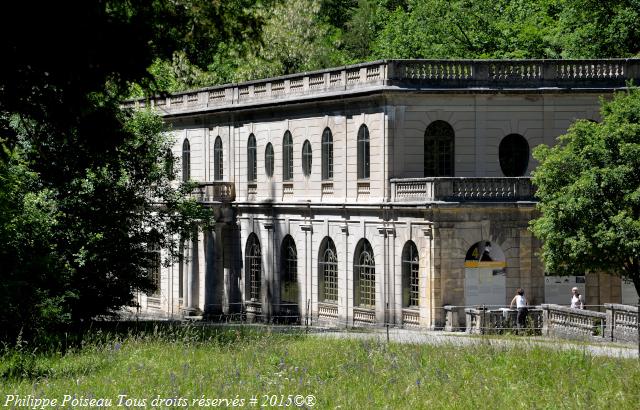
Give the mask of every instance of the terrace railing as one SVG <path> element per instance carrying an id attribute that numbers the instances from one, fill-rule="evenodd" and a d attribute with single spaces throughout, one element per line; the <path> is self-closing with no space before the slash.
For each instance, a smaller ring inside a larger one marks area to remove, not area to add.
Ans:
<path id="1" fill-rule="evenodd" d="M 605 304 L 606 312 L 606 327 L 604 337 L 614 341 L 633 342 L 638 342 L 639 334 L 638 325 L 638 307 L 634 306 L 617 304 Z"/>
<path id="2" fill-rule="evenodd" d="M 198 202 L 233 202 L 235 199 L 235 184 L 232 182 L 220 182 L 209 182 L 199 183 L 197 187 L 193 190 L 193 195 Z"/>
<path id="3" fill-rule="evenodd" d="M 457 202 L 475 202 L 534 201 L 534 190 L 530 177 L 472 177 L 468 178 L 462 177 L 430 177 L 424 178 L 391 179 L 391 201 L 396 202 L 434 202 L 438 201 Z"/>
<path id="4" fill-rule="evenodd" d="M 341 94 L 388 87 L 393 90 L 464 89 L 538 89 L 545 88 L 610 89 L 622 87 L 630 80 L 640 81 L 640 59 L 600 59 L 596 60 L 387 60 L 253 81 L 237 84 L 224 85 L 151 98 L 148 102 L 144 100 L 130 100 L 124 103 L 124 107 L 139 108 L 149 104 L 165 116 L 241 106 L 280 102 L 286 100 L 321 97 L 336 93 Z"/>
<path id="5" fill-rule="evenodd" d="M 588 310 L 577 309 L 563 306 L 550 304 L 542 304 L 543 316 L 543 335 L 574 339 L 589 340 L 604 340 L 607 314 L 605 313 Z"/>

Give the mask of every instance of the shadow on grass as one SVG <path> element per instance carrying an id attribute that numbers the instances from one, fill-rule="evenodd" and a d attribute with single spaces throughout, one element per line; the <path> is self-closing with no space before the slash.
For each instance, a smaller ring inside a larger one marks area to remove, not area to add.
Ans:
<path id="1" fill-rule="evenodd" d="M 304 338 L 304 330 L 298 327 L 293 327 L 285 330 L 266 326 L 231 326 L 159 321 L 96 321 L 80 332 L 66 336 L 63 342 L 59 340 L 54 344 L 29 344 L 20 340 L 13 346 L 5 345 L 0 352 L 0 380 L 33 380 L 45 378 L 72 377 L 89 374 L 100 370 L 111 363 L 124 343 L 177 343 L 186 348 L 193 348 L 206 345 L 212 345 L 228 348 L 241 348 L 281 333 L 287 333 L 287 340 Z"/>

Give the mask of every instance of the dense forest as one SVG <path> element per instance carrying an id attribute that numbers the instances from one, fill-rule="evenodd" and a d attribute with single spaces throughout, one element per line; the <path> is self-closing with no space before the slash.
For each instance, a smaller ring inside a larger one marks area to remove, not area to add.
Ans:
<path id="1" fill-rule="evenodd" d="M 156 60 L 150 69 L 162 90 L 173 91 L 236 82 L 376 60 L 399 58 L 467 59 L 575 58 L 631 57 L 640 54 L 640 1 L 636 0 L 412 0 L 289 0 L 261 3 L 253 10 L 264 24 L 258 40 L 219 42 L 210 55 L 203 57 L 199 68 L 189 62 L 184 53 L 177 51 L 170 59 Z"/>

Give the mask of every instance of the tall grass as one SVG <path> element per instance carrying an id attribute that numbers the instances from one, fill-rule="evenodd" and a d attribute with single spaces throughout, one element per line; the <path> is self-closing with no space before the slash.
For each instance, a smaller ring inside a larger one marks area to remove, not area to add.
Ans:
<path id="1" fill-rule="evenodd" d="M 244 407 L 258 407 L 264 402 L 264 396 L 315 395 L 315 408 L 369 409 L 496 408 L 520 409 L 594 408 L 637 409 L 640 402 L 640 365 L 637 360 L 593 357 L 580 350 L 556 351 L 539 348 L 501 348 L 485 345 L 470 347 L 388 344 L 372 341 L 336 340 L 301 334 L 278 334 L 252 328 L 203 328 L 195 326 L 155 326 L 144 329 L 94 329 L 84 340 L 82 345 L 63 354 L 40 354 L 17 349 L 6 349 L 0 363 L 1 385 L 0 406 L 4 405 L 7 393 L 62 399 L 65 394 L 79 397 L 111 398 L 115 407 L 119 395 L 146 400 L 145 405 L 150 408 L 152 398 L 185 398 L 192 409 L 199 406 L 190 400 L 205 398 L 244 398 Z M 257 406 L 251 406 L 249 401 L 255 395 L 258 399 Z"/>

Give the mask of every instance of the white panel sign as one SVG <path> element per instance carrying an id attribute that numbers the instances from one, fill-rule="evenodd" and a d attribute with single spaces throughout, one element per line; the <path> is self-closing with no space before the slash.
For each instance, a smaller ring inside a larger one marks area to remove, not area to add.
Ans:
<path id="1" fill-rule="evenodd" d="M 635 289 L 635 287 L 632 281 L 624 279 L 622 279 L 622 304 L 629 305 L 638 305 L 638 295 Z"/>
<path id="2" fill-rule="evenodd" d="M 503 269 L 481 268 L 465 268 L 465 306 L 480 306 L 484 305 L 494 307 L 500 307 L 505 306 L 506 300 L 506 289 L 505 272 Z"/>
<path id="3" fill-rule="evenodd" d="M 570 306 L 572 294 L 571 290 L 573 287 L 577 287 L 583 299 L 583 303 L 586 303 L 586 289 L 585 276 L 545 276 L 545 303 L 564 305 Z"/>

